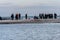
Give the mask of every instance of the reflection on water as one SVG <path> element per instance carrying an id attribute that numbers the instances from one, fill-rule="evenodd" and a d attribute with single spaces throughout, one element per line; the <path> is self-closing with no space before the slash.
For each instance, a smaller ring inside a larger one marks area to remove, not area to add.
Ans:
<path id="1" fill-rule="evenodd" d="M 38 24 L 34 23 L 36 24 L 4 24 L 0 25 L 0 40 L 60 40 L 60 23 L 48 23 Z"/>

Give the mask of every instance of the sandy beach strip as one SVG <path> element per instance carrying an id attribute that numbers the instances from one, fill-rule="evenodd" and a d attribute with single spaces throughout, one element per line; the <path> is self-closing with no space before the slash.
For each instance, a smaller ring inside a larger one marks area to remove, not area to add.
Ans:
<path id="1" fill-rule="evenodd" d="M 28 20 L 24 19 L 26 20 L 0 20 L 0 24 L 11 24 L 22 23 L 60 23 L 60 19 L 34 19 L 36 20 L 32 19 L 33 20 L 27 19 Z"/>

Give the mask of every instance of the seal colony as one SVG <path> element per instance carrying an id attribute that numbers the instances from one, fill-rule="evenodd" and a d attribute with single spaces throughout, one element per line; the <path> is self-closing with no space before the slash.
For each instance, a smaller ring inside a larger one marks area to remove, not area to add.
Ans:
<path id="1" fill-rule="evenodd" d="M 28 17 L 26 13 L 25 15 L 25 19 L 23 20 L 21 20 L 21 14 L 16 14 L 15 17 L 13 13 L 10 18 L 10 19 L 5 18 L 7 19 L 4 18 L 4 20 L 1 16 L 0 19 L 0 24 L 11 24 L 24 23 L 60 23 L 60 19 L 57 19 L 57 14 L 55 13 L 53 14 L 39 14 L 39 16 L 33 16 L 33 19 L 29 18 Z"/>

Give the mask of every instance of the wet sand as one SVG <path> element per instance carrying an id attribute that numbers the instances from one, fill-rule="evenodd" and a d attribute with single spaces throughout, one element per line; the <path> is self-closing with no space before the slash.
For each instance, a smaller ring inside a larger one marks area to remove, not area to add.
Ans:
<path id="1" fill-rule="evenodd" d="M 29 19 L 25 20 L 0 20 L 0 24 L 12 24 L 23 23 L 60 23 L 60 19 L 34 19 L 36 20 L 32 19 Z"/>

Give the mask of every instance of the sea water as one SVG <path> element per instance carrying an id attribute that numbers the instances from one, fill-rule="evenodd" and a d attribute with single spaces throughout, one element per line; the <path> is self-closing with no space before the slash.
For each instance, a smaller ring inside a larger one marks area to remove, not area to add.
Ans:
<path id="1" fill-rule="evenodd" d="M 60 40 L 60 23 L 39 23 L 41 24 L 35 23 L 34 24 L 32 23 L 27 24 L 29 23 L 25 24 L 0 24 L 0 40 Z"/>

